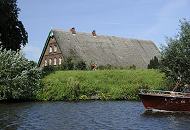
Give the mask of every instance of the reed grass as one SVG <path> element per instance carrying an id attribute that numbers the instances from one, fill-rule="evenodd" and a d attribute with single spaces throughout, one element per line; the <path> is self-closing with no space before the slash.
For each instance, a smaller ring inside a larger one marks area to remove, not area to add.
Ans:
<path id="1" fill-rule="evenodd" d="M 80 71 L 76 70 L 70 71 L 56 71 L 46 76 L 42 80 L 42 89 L 38 92 L 37 97 L 38 100 L 65 100 L 63 101 L 70 100 L 86 100 L 90 99 L 113 100 L 138 100 L 139 89 L 147 88 L 148 89 L 160 89 L 164 90 L 166 85 L 165 75 L 157 70 L 150 70 L 146 69 L 142 70 L 138 69 L 136 70 L 108 70 L 86 71 Z"/>

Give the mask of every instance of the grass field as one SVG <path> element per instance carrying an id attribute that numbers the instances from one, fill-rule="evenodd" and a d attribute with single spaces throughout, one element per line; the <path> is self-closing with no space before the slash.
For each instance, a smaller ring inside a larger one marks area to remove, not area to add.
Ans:
<path id="1" fill-rule="evenodd" d="M 86 100 L 91 99 L 112 100 L 121 100 L 125 99 L 130 100 L 138 100 L 138 95 L 139 89 L 143 88 L 154 89 L 165 89 L 164 87 L 166 83 L 164 74 L 156 70 L 142 70 L 108 70 L 86 71 L 56 71 L 46 76 L 42 80 L 42 89 L 38 92 L 37 97 L 38 100 L 64 100 L 68 101 L 73 100 Z"/>

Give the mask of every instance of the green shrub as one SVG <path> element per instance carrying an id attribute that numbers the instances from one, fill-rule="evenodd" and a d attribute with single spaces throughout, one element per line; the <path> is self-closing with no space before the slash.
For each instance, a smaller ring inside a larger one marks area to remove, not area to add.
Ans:
<path id="1" fill-rule="evenodd" d="M 79 70 L 87 70 L 87 66 L 85 62 L 81 60 L 82 61 L 78 61 L 75 66 L 76 69 Z"/>
<path id="2" fill-rule="evenodd" d="M 23 100 L 28 99 L 32 99 L 34 96 L 37 90 L 40 86 L 41 70 L 36 67 L 34 63 L 34 62 L 29 61 L 19 52 L 2 50 L 0 47 L 0 60 L 1 58 L 0 65 L 0 100 L 4 100 L 2 99 L 9 100 L 19 99 Z"/>
<path id="3" fill-rule="evenodd" d="M 42 77 L 43 77 L 55 71 L 57 69 L 53 66 L 46 66 L 42 68 Z"/>
<path id="4" fill-rule="evenodd" d="M 128 68 L 130 69 L 134 69 L 135 71 L 136 67 L 133 63 L 133 65 Z"/>
<path id="5" fill-rule="evenodd" d="M 70 57 L 68 57 L 63 64 L 63 69 L 66 70 L 74 70 L 74 62 L 72 58 Z"/>

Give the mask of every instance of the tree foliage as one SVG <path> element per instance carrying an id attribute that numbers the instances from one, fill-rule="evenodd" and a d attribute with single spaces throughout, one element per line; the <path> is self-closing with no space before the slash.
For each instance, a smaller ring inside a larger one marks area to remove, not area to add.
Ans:
<path id="1" fill-rule="evenodd" d="M 149 63 L 147 68 L 150 69 L 158 69 L 160 64 L 159 65 L 159 61 L 157 57 L 155 55 L 154 58 L 150 60 L 150 63 Z"/>
<path id="2" fill-rule="evenodd" d="M 74 60 L 70 57 L 69 56 L 63 64 L 63 69 L 66 70 L 74 70 Z"/>
<path id="3" fill-rule="evenodd" d="M 82 60 L 81 60 L 77 62 L 75 68 L 79 70 L 86 70 L 87 68 L 87 67 L 86 63 Z"/>
<path id="4" fill-rule="evenodd" d="M 18 20 L 18 15 L 20 10 L 17 6 L 17 0 L 0 0 L 0 46 L 8 50 L 10 49 L 16 51 L 19 49 L 20 50 L 22 46 L 25 46 L 28 41 L 28 37 L 27 32 L 26 32 L 24 27 L 21 21 Z"/>
<path id="5" fill-rule="evenodd" d="M 82 60 L 75 60 L 74 58 L 70 57 L 66 58 L 66 59 L 62 65 L 60 69 L 61 71 L 61 69 L 64 70 L 87 70 L 87 66 L 85 62 Z"/>
<path id="6" fill-rule="evenodd" d="M 167 46 L 163 48 L 161 61 L 162 69 L 166 74 L 166 76 L 174 82 L 180 77 L 182 83 L 186 83 L 189 84 L 190 82 L 190 22 L 186 20 L 182 20 L 181 22 L 180 20 L 180 30 L 177 35 L 173 38 L 168 38 L 167 45 Z"/>
<path id="7" fill-rule="evenodd" d="M 41 72 L 42 71 L 34 66 L 34 62 L 28 61 L 21 53 L 9 50 L 10 51 L 8 51 L 4 49 L 3 51 L 1 47 L 0 50 L 0 96 L 0 100 L 7 99 L 5 100 L 21 99 L 25 100 L 26 99 L 31 99 L 34 95 L 40 85 Z"/>

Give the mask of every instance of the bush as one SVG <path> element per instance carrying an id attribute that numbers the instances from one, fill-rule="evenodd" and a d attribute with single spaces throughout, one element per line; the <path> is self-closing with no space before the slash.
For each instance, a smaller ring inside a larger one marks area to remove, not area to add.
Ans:
<path id="1" fill-rule="evenodd" d="M 131 69 L 135 70 L 136 68 L 136 67 L 134 64 L 128 68 Z"/>
<path id="2" fill-rule="evenodd" d="M 87 67 L 85 62 L 81 60 L 82 61 L 77 62 L 76 67 L 74 67 L 78 70 L 87 70 Z"/>
<path id="3" fill-rule="evenodd" d="M 74 70 L 74 62 L 72 58 L 70 57 L 68 57 L 63 64 L 63 69 L 66 70 Z"/>
<path id="4" fill-rule="evenodd" d="M 42 77 L 43 77 L 55 71 L 57 69 L 53 66 L 46 66 L 42 68 Z"/>
<path id="5" fill-rule="evenodd" d="M 85 62 L 82 60 L 77 61 L 72 58 L 73 57 L 68 57 L 61 66 L 57 67 L 55 67 L 56 69 L 54 70 L 87 70 L 87 66 Z"/>
<path id="6" fill-rule="evenodd" d="M 0 100 L 4 100 L 3 99 L 7 100 L 22 99 L 20 100 L 32 99 L 33 97 L 40 85 L 41 71 L 41 70 L 36 67 L 34 63 L 34 62 L 29 61 L 19 52 L 3 50 L 0 47 L 0 60 L 1 58 L 0 65 Z"/>

